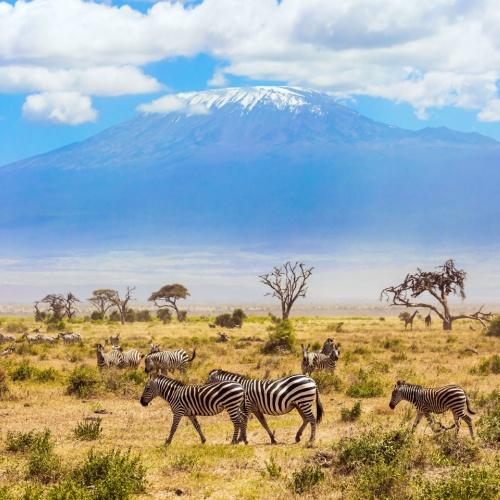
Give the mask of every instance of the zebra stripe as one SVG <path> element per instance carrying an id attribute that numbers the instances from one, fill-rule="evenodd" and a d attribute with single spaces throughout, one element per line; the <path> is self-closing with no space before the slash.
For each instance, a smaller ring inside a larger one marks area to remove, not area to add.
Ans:
<path id="1" fill-rule="evenodd" d="M 397 381 L 392 393 L 391 399 L 389 405 L 393 410 L 399 402 L 403 400 L 411 402 L 417 409 L 417 414 L 412 428 L 413 432 L 424 415 L 432 427 L 434 420 L 431 413 L 441 414 L 448 410 L 452 412 L 455 424 L 450 427 L 445 427 L 440 424 L 442 430 L 455 429 L 458 436 L 461 418 L 465 421 L 468 426 L 471 437 L 474 438 L 472 419 L 467 413 L 476 414 L 471 410 L 469 398 L 461 387 L 456 385 L 448 385 L 436 388 L 425 388 L 419 385 L 409 384 L 403 381 Z"/>
<path id="2" fill-rule="evenodd" d="M 331 352 L 327 355 L 320 352 L 309 352 L 306 346 L 302 345 L 302 360 L 301 365 L 303 375 L 309 375 L 317 370 L 323 370 L 334 371 L 336 367 L 336 363 L 340 355 L 340 345 L 336 344 Z"/>
<path id="3" fill-rule="evenodd" d="M 143 356 L 139 351 L 135 349 L 131 349 L 124 352 L 122 346 L 114 346 L 113 350 L 117 350 L 122 353 L 123 358 L 123 362 L 124 366 L 134 368 L 138 367 Z"/>
<path id="4" fill-rule="evenodd" d="M 243 388 L 240 384 L 233 382 L 220 382 L 201 385 L 185 385 L 181 382 L 162 375 L 158 375 L 147 382 L 140 400 L 141 405 L 146 406 L 157 396 L 161 396 L 171 407 L 173 414 L 173 420 L 170 432 L 166 439 L 165 444 L 170 444 L 182 417 L 187 416 L 199 434 L 202 444 L 207 441 L 195 416 L 207 416 L 219 414 L 226 409 L 234 426 L 234 430 L 231 443 L 235 444 L 241 440 L 247 443 L 246 436 L 246 417 L 243 412 L 245 393 Z"/>
<path id="5" fill-rule="evenodd" d="M 100 344 L 96 344 L 96 349 L 97 365 L 99 369 L 115 366 L 116 367 L 124 367 L 124 359 L 123 354 L 119 349 L 114 349 L 107 353 L 104 351 L 104 347 Z"/>
<path id="6" fill-rule="evenodd" d="M 150 373 L 154 371 L 159 374 L 159 373 L 173 371 L 177 369 L 183 373 L 186 373 L 187 364 L 193 361 L 196 355 L 196 350 L 194 349 L 191 358 L 188 355 L 184 349 L 178 349 L 174 351 L 170 351 L 150 352 L 145 359 L 145 369 L 146 373 Z"/>
<path id="7" fill-rule="evenodd" d="M 276 444 L 274 433 L 270 429 L 264 415 L 285 415 L 295 408 L 304 420 L 296 435 L 295 441 L 299 443 L 302 433 L 309 422 L 311 426 L 311 433 L 310 442 L 314 442 L 317 424 L 322 421 L 323 409 L 316 384 L 311 378 L 300 375 L 294 375 L 272 380 L 260 380 L 250 379 L 241 375 L 221 370 L 214 370 L 209 373 L 208 382 L 225 381 L 233 381 L 242 385 L 245 390 L 246 398 L 246 414 L 252 412 L 267 432 L 272 444 Z M 316 411 L 317 417 L 315 418 L 312 412 L 312 405 L 316 398 Z"/>

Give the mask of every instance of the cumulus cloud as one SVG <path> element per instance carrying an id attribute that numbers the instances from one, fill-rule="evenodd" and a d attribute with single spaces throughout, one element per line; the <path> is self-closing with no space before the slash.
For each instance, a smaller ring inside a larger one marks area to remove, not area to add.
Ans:
<path id="1" fill-rule="evenodd" d="M 227 86 L 228 82 L 228 80 L 225 74 L 221 70 L 217 70 L 216 72 L 215 70 L 213 77 L 207 82 L 208 86 L 213 87 L 223 87 Z"/>
<path id="2" fill-rule="evenodd" d="M 209 110 L 204 106 L 200 104 L 192 104 L 183 99 L 181 95 L 167 95 L 152 101 L 151 103 L 142 104 L 138 108 L 139 111 L 146 114 L 151 114 L 155 113 L 160 114 L 165 114 L 175 112 L 189 115 L 204 114 L 208 114 Z"/>
<path id="3" fill-rule="evenodd" d="M 54 92 L 29 95 L 26 99 L 23 105 L 23 115 L 30 120 L 50 122 L 56 124 L 62 124 L 77 125 L 82 123 L 95 121 L 97 118 L 97 111 L 93 109 L 91 99 L 87 96 L 82 95 L 76 92 Z"/>
<path id="4" fill-rule="evenodd" d="M 228 74 L 263 81 L 284 81 L 290 84 L 325 90 L 341 96 L 370 95 L 410 103 L 421 118 L 426 118 L 427 110 L 448 105 L 479 111 L 479 119 L 496 120 L 497 83 L 500 79 L 500 13 L 497 0 L 421 0 L 417 2 L 403 2 L 399 0 L 281 0 L 205 0 L 199 3 L 168 1 L 153 3 L 145 14 L 130 7 L 79 0 L 35 0 L 11 5 L 0 1 L 0 65 L 5 73 L 0 79 L 0 87 L 4 92 L 27 88 L 37 92 L 56 91 L 73 91 L 88 95 L 114 95 L 152 91 L 160 84 L 142 73 L 141 68 L 149 63 L 181 56 L 190 57 L 200 53 L 210 54 L 224 65 L 224 70 L 217 70 L 208 85 L 224 85 Z M 27 67 L 35 73 L 46 70 L 50 84 L 19 70 Z M 122 71 L 135 72 L 134 78 L 123 77 Z M 107 75 L 89 82 L 100 71 Z"/>

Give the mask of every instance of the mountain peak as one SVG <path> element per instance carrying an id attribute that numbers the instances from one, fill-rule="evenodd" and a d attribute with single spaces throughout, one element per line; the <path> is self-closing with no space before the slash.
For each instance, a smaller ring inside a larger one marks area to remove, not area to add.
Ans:
<path id="1" fill-rule="evenodd" d="M 208 110 L 216 109 L 220 109 L 227 106 L 236 106 L 246 111 L 250 111 L 259 105 L 270 105 L 279 110 L 289 109 L 294 110 L 306 106 L 317 107 L 318 100 L 327 100 L 331 103 L 336 102 L 333 98 L 327 94 L 295 87 L 275 86 L 255 86 L 251 87 L 234 87 L 196 92 L 177 93 L 174 96 L 184 102 L 187 107 L 202 107 Z"/>

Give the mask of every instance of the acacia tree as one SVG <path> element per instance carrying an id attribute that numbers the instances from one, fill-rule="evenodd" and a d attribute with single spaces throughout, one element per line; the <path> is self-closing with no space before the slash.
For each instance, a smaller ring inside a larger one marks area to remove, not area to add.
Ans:
<path id="1" fill-rule="evenodd" d="M 298 262 L 292 263 L 289 261 L 279 267 L 275 267 L 271 272 L 259 276 L 260 282 L 272 289 L 271 292 L 266 293 L 266 295 L 275 297 L 280 300 L 283 320 L 288 319 L 291 310 L 296 300 L 300 297 L 305 297 L 308 289 L 307 285 L 307 281 L 310 277 L 314 268 L 307 268 L 304 263 Z"/>
<path id="2" fill-rule="evenodd" d="M 126 290 L 122 298 L 117 290 L 108 290 L 109 294 L 109 300 L 116 309 L 120 317 L 121 324 L 125 324 L 127 315 L 129 301 L 132 299 L 132 293 L 136 288 L 127 286 Z"/>
<path id="3" fill-rule="evenodd" d="M 186 287 L 180 284 L 172 284 L 170 285 L 165 285 L 157 291 L 152 293 L 148 300 L 154 302 L 155 306 L 159 308 L 169 308 L 175 311 L 178 321 L 183 322 L 186 318 L 188 312 L 179 309 L 177 303 L 178 300 L 186 299 L 190 295 Z"/>
<path id="4" fill-rule="evenodd" d="M 115 290 L 107 289 L 97 289 L 92 292 L 92 296 L 88 300 L 96 309 L 99 315 L 100 319 L 104 319 L 107 312 L 114 305 L 111 299 L 117 292 Z"/>
<path id="5" fill-rule="evenodd" d="M 49 320 L 52 322 L 56 322 L 62 320 L 65 314 L 65 308 L 66 304 L 64 295 L 59 294 L 48 294 L 39 302 L 47 304 L 50 314 Z"/>
<path id="6" fill-rule="evenodd" d="M 482 307 L 473 314 L 466 314 L 452 315 L 448 300 L 450 295 L 458 295 L 461 299 L 465 299 L 465 292 L 464 287 L 467 274 L 464 270 L 456 268 L 453 259 L 449 259 L 442 266 L 438 266 L 436 271 L 423 271 L 418 268 L 416 273 L 407 275 L 401 284 L 383 289 L 380 296 L 381 300 L 386 300 L 393 305 L 411 308 L 426 308 L 435 312 L 442 321 L 444 330 L 451 330 L 453 321 L 460 319 L 470 319 L 479 321 L 483 325 L 492 318 L 492 314 L 482 312 Z M 433 299 L 435 303 L 420 302 L 427 299 L 426 297 Z"/>

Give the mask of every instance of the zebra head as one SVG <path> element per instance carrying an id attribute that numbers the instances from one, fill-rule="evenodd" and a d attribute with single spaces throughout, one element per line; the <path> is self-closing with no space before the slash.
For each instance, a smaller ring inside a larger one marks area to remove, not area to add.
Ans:
<path id="1" fill-rule="evenodd" d="M 396 383 L 392 392 L 391 399 L 389 404 L 389 408 L 394 409 L 399 402 L 404 399 L 404 388 L 406 385 L 405 381 L 398 380 Z"/>
<path id="2" fill-rule="evenodd" d="M 161 351 L 160 346 L 157 344 L 151 344 L 150 350 L 150 354 L 154 353 L 159 352 Z"/>
<path id="3" fill-rule="evenodd" d="M 154 398 L 160 394 L 159 384 L 158 386 L 157 378 L 150 378 L 146 384 L 144 388 L 143 393 L 140 399 L 140 402 L 142 406 L 146 407 Z"/>
<path id="4" fill-rule="evenodd" d="M 155 369 L 155 363 L 153 357 L 152 359 L 152 354 L 155 354 L 150 352 L 150 353 L 146 355 L 145 360 L 145 372 L 149 374 L 150 373 Z"/>
<path id="5" fill-rule="evenodd" d="M 222 371 L 220 370 L 211 370 L 208 377 L 207 381 L 208 383 L 212 383 L 222 381 Z"/>

